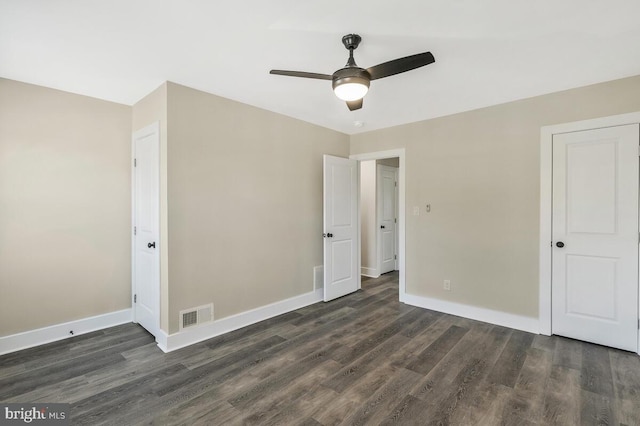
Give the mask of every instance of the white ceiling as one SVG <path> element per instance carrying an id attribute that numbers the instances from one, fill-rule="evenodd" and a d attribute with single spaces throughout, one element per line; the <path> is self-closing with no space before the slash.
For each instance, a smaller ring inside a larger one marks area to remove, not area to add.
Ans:
<path id="1" fill-rule="evenodd" d="M 426 119 L 584 85 L 640 74 L 640 0 L 402 0 L 343 0 L 339 1 L 261 0 L 226 1 L 205 0 L 0 0 L 0 76 L 131 105 L 167 80 L 351 134 Z M 332 94 L 331 82 L 269 75 L 271 68 L 330 73 L 345 65 L 348 54 L 341 42 L 342 35 L 353 32 L 360 34 L 364 40 L 355 52 L 356 63 L 365 68 L 399 57 L 426 51 L 432 51 L 437 63 L 407 73 L 372 82 L 362 110 L 352 112 Z M 355 121 L 365 122 L 362 128 L 354 127 Z"/>

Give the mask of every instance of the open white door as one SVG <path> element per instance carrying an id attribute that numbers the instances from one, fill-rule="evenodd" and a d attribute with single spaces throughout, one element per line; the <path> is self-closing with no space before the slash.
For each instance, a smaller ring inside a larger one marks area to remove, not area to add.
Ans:
<path id="1" fill-rule="evenodd" d="M 638 347 L 637 323 L 638 319 L 638 168 L 639 134 L 638 125 L 621 126 L 553 135 L 553 209 L 552 226 L 553 230 L 552 279 L 552 333 L 635 352 Z"/>
<path id="2" fill-rule="evenodd" d="M 323 211 L 324 239 L 324 302 L 329 301 L 358 290 L 359 279 L 358 238 L 359 219 L 358 208 L 358 168 L 356 160 L 324 155 L 323 161 L 324 167 Z"/>
<path id="3" fill-rule="evenodd" d="M 160 303 L 159 299 L 160 287 L 160 250 L 159 243 L 160 181 L 159 176 L 160 144 L 159 125 L 157 123 L 133 133 L 133 151 L 134 157 L 133 180 L 133 223 L 134 227 L 133 246 L 133 259 L 132 272 L 134 299 L 134 320 L 156 337 L 159 330 Z"/>

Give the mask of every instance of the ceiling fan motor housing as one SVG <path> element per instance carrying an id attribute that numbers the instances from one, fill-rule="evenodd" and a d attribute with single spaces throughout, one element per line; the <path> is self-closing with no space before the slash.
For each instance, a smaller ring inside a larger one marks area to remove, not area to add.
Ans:
<path id="1" fill-rule="evenodd" d="M 335 90 L 336 87 L 344 84 L 353 83 L 365 85 L 368 89 L 370 86 L 370 81 L 371 77 L 368 71 L 364 69 L 357 67 L 345 67 L 335 72 L 332 77 L 332 88 Z"/>

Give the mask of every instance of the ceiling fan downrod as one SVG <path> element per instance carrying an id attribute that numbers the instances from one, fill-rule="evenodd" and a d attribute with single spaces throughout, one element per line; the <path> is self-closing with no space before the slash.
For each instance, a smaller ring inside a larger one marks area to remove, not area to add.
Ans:
<path id="1" fill-rule="evenodd" d="M 359 45 L 362 39 L 358 34 L 349 34 L 342 37 L 342 42 L 346 49 L 349 50 L 349 58 L 345 67 L 357 67 L 353 56 L 353 52 Z"/>

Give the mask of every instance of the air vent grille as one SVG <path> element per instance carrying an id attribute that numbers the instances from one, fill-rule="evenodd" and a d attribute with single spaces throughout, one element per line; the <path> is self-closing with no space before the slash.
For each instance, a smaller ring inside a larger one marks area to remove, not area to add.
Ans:
<path id="1" fill-rule="evenodd" d="M 188 311 L 190 312 L 186 312 L 182 313 L 182 328 L 185 328 L 199 324 L 198 323 L 198 312 L 196 311 Z"/>
<path id="2" fill-rule="evenodd" d="M 214 312 L 213 303 L 205 305 L 184 310 L 180 311 L 180 330 L 193 327 L 199 325 L 213 321 Z"/>

